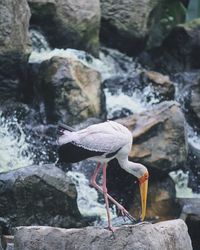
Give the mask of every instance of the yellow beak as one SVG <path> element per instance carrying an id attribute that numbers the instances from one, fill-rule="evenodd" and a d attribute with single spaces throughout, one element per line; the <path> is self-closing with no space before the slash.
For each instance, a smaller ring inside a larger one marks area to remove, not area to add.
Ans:
<path id="1" fill-rule="evenodd" d="M 145 217 L 146 213 L 146 207 L 147 199 L 148 183 L 148 179 L 149 175 L 147 171 L 143 176 L 139 178 L 140 191 L 141 199 L 141 205 L 142 209 L 141 220 L 143 221 Z"/>

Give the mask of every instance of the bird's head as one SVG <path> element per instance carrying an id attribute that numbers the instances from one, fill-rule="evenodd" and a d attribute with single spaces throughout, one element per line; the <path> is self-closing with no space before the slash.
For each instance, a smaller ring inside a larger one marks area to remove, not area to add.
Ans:
<path id="1" fill-rule="evenodd" d="M 148 182 L 149 174 L 147 168 L 143 165 L 138 163 L 130 162 L 128 172 L 132 174 L 138 178 L 139 182 L 140 191 L 141 201 L 142 212 L 141 216 L 141 220 L 143 221 L 145 217 L 146 213 L 147 194 L 148 188 Z"/>

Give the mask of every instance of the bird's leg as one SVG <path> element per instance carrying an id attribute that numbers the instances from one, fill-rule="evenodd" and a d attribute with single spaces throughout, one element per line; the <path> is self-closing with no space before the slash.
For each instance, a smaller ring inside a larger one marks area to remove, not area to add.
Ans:
<path id="1" fill-rule="evenodd" d="M 119 210 L 121 211 L 122 215 L 128 217 L 130 221 L 131 220 L 134 224 L 136 221 L 136 219 L 130 215 L 128 211 L 119 203 L 112 197 L 107 193 L 107 197 L 112 203 L 116 205 Z M 90 182 L 92 186 L 93 186 L 99 191 L 103 194 L 104 194 L 103 189 L 96 183 L 96 179 L 101 167 L 101 163 L 98 163 L 94 173 L 92 177 Z"/>
<path id="2" fill-rule="evenodd" d="M 101 163 L 99 161 L 97 165 L 97 166 L 94 172 L 93 176 L 92 176 L 90 181 L 91 185 L 98 189 L 96 186 L 97 186 L 96 179 L 101 167 Z"/>
<path id="3" fill-rule="evenodd" d="M 114 229 L 111 224 L 110 216 L 109 207 L 108 196 L 107 192 L 106 179 L 106 167 L 107 167 L 105 163 L 104 162 L 103 169 L 103 183 L 102 187 L 105 201 L 107 214 L 108 222 L 108 227 L 113 233 L 114 231 Z"/>

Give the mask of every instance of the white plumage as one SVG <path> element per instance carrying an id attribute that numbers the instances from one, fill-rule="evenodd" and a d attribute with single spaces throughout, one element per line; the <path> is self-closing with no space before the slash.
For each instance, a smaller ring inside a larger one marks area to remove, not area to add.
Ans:
<path id="1" fill-rule="evenodd" d="M 120 124 L 116 122 L 112 121 L 108 121 L 99 124 L 95 124 L 88 127 L 84 129 L 74 132 L 70 132 L 65 130 L 63 133 L 64 133 L 58 140 L 59 145 L 62 145 L 71 142 L 81 147 L 89 150 L 107 153 L 112 153 L 127 145 L 128 145 L 127 149 L 130 151 L 132 143 L 132 134 L 127 128 Z"/>

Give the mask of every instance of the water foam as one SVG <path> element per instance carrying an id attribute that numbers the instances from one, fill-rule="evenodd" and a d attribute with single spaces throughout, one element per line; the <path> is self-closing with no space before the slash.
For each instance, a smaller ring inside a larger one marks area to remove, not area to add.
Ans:
<path id="1" fill-rule="evenodd" d="M 69 171 L 67 174 L 72 180 L 75 183 L 77 190 L 78 195 L 77 200 L 79 210 L 83 216 L 93 216 L 98 217 L 102 220 L 105 221 L 107 220 L 107 216 L 106 212 L 105 205 L 100 203 L 98 200 L 98 195 L 97 191 L 93 188 L 89 186 L 89 182 L 87 178 L 86 178 L 84 174 L 77 171 Z M 116 213 L 112 210 L 111 211 L 110 210 L 111 218 L 112 218 L 116 217 Z"/>
<path id="2" fill-rule="evenodd" d="M 0 172 L 8 171 L 33 164 L 33 154 L 30 152 L 29 147 L 30 146 L 26 141 L 26 136 L 22 128 L 22 125 L 18 122 L 16 118 L 5 119 L 0 112 L 0 142 L 1 140 L 0 149 Z"/>

